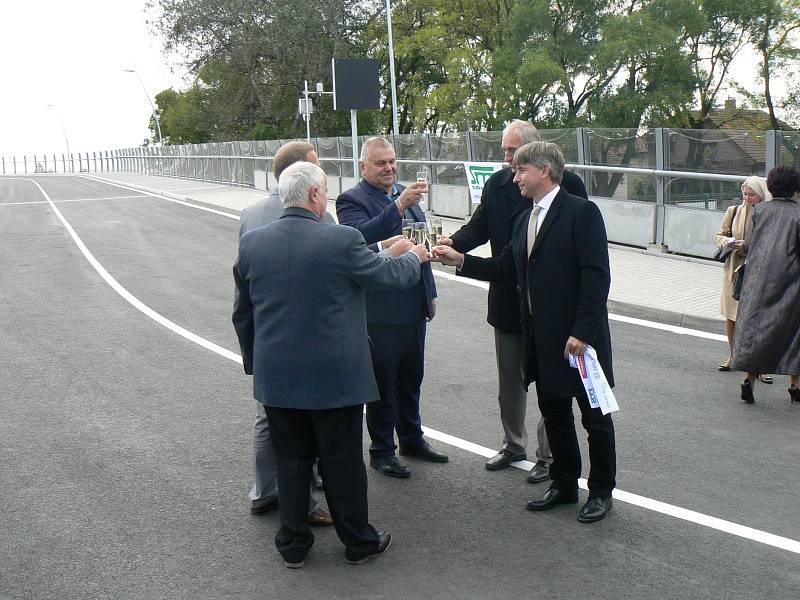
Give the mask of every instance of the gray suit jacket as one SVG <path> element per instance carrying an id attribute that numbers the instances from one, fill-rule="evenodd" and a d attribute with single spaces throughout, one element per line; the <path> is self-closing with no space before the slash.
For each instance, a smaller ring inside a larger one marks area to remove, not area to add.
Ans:
<path id="1" fill-rule="evenodd" d="M 276 221 L 280 218 L 284 210 L 276 188 L 266 198 L 247 207 L 242 211 L 240 219 L 240 237 L 251 230 Z M 326 212 L 323 216 L 322 221 L 326 223 L 335 224 L 335 220 L 332 215 Z"/>
<path id="2" fill-rule="evenodd" d="M 419 258 L 409 252 L 398 258 L 380 257 L 368 249 L 361 233 L 352 228 L 321 223 L 313 212 L 300 208 L 288 208 L 277 222 L 253 230 L 242 236 L 234 271 L 237 293 L 233 321 L 240 343 L 245 372 L 254 376 L 254 397 L 267 406 L 300 409 L 329 409 L 375 401 L 378 396 L 372 365 L 366 325 L 364 288 L 406 288 L 416 284 L 420 276 Z"/>

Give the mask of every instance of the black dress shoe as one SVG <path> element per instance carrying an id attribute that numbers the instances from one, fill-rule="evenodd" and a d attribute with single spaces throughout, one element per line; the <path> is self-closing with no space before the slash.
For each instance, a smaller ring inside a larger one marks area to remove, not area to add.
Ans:
<path id="1" fill-rule="evenodd" d="M 788 389 L 790 399 L 790 403 L 793 404 L 796 402 L 800 403 L 800 388 L 792 384 Z"/>
<path id="2" fill-rule="evenodd" d="M 578 520 L 585 523 L 592 523 L 604 519 L 610 510 L 613 503 L 611 495 L 603 497 L 595 497 L 589 498 L 580 511 L 578 516 Z"/>
<path id="3" fill-rule="evenodd" d="M 364 563 L 371 559 L 379 557 L 387 551 L 391 544 L 392 537 L 390 532 L 378 532 L 379 540 L 374 550 L 366 555 L 355 556 L 351 554 L 350 555 L 346 549 L 345 556 L 346 564 L 355 565 Z"/>
<path id="4" fill-rule="evenodd" d="M 381 458 L 372 458 L 370 461 L 371 466 L 383 474 L 389 476 L 399 478 L 409 478 L 411 473 L 410 469 L 401 463 L 399 461 L 396 456 L 392 455 L 392 456 Z"/>
<path id="5" fill-rule="evenodd" d="M 541 498 L 530 499 L 527 503 L 527 509 L 533 511 L 544 511 L 549 510 L 561 504 L 575 504 L 578 500 L 578 496 L 577 491 L 572 492 L 550 487 Z"/>
<path id="6" fill-rule="evenodd" d="M 506 448 L 503 448 L 494 456 L 485 463 L 485 468 L 488 470 L 499 470 L 505 468 L 511 464 L 511 463 L 521 461 L 526 459 L 526 453 L 515 454 Z"/>
<path id="7" fill-rule="evenodd" d="M 541 460 L 536 462 L 526 479 L 527 482 L 533 484 L 537 484 L 550 479 L 549 470 L 549 464 L 546 462 Z"/>
<path id="8" fill-rule="evenodd" d="M 753 389 L 751 381 L 749 379 L 745 379 L 741 386 L 741 399 L 746 403 L 751 404 L 755 402 L 753 393 Z"/>
<path id="9" fill-rule="evenodd" d="M 401 446 L 399 451 L 400 455 L 407 456 L 412 456 L 426 461 L 440 463 L 445 463 L 449 461 L 448 456 L 436 450 L 427 442 L 423 441 L 420 446 L 405 447 Z"/>

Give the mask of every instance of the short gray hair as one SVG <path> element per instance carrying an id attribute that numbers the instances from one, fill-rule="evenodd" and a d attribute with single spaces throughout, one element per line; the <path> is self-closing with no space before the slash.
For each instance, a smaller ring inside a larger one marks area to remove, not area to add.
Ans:
<path id="1" fill-rule="evenodd" d="M 515 153 L 512 164 L 515 168 L 521 165 L 533 165 L 539 168 L 548 167 L 550 179 L 555 183 L 560 183 L 563 177 L 564 165 L 564 159 L 561 149 L 555 144 L 542 141 L 535 141 L 521 146 Z"/>
<path id="2" fill-rule="evenodd" d="M 372 147 L 393 148 L 393 146 L 385 137 L 377 136 L 366 138 L 361 148 L 360 157 L 360 161 L 366 161 L 369 152 Z"/>
<path id="3" fill-rule="evenodd" d="M 281 174 L 278 183 L 278 192 L 284 208 L 295 207 L 305 207 L 309 202 L 309 191 L 314 187 L 324 188 L 326 174 L 321 168 L 311 163 L 303 161 L 298 161 L 285 168 Z"/>
<path id="4" fill-rule="evenodd" d="M 516 133 L 520 140 L 521 144 L 528 144 L 528 143 L 541 140 L 540 134 L 535 126 L 531 122 L 515 119 L 510 122 L 503 130 L 503 136 L 511 132 Z"/>

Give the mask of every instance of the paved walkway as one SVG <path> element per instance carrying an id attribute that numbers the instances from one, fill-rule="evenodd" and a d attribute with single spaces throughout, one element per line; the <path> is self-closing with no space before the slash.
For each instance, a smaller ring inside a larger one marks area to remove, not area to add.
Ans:
<path id="1" fill-rule="evenodd" d="M 615 313 L 720 333 L 724 333 L 724 321 L 719 313 L 719 297 L 722 274 L 721 265 L 712 261 L 664 254 L 615 245 L 610 245 L 612 283 L 608 307 Z M 97 177 L 175 199 L 206 204 L 238 211 L 264 197 L 264 191 L 228 186 L 221 184 L 128 173 L 99 173 Z M 463 222 L 459 220 L 444 219 L 444 233 L 455 231 Z M 473 253 L 485 256 L 489 254 L 488 245 L 478 249 Z M 329 211 L 335 214 L 333 201 L 329 202 Z"/>

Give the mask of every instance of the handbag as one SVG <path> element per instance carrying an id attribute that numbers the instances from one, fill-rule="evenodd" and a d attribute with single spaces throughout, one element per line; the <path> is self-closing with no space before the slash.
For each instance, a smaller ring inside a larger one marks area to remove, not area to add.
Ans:
<path id="1" fill-rule="evenodd" d="M 745 271 L 746 263 L 740 266 L 735 272 L 734 277 L 732 288 L 732 295 L 733 299 L 739 301 L 742 290 L 745 275 Z"/>
<path id="2" fill-rule="evenodd" d="M 724 263 L 728 258 L 732 250 L 732 247 L 727 247 L 723 244 L 716 252 L 713 257 L 713 260 L 719 262 Z M 732 225 L 735 218 L 738 207 L 737 204 L 734 209 L 727 233 L 727 237 L 733 237 L 732 232 Z"/>

